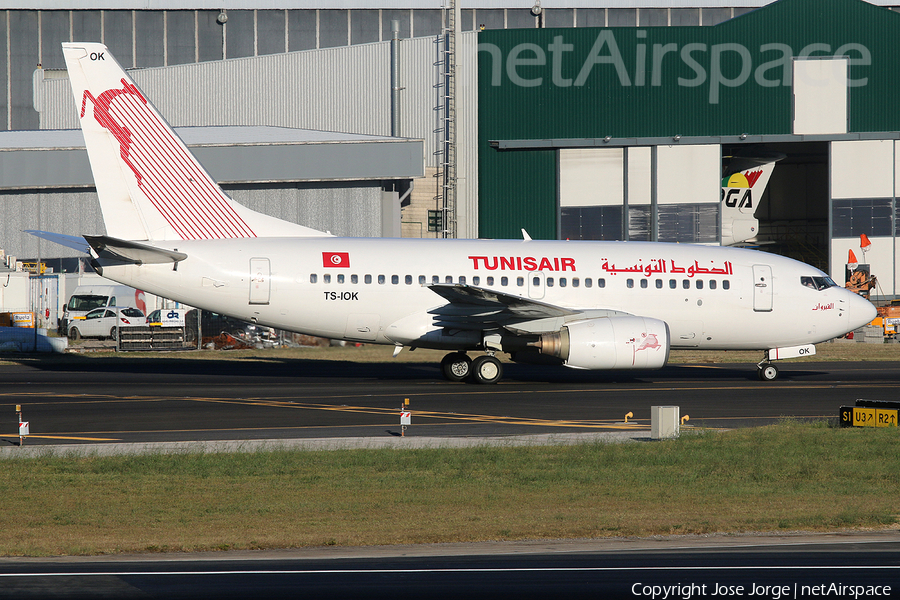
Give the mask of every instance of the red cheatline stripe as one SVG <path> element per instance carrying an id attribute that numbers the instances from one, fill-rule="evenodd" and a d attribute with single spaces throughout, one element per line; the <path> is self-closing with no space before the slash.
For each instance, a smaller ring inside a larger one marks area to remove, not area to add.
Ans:
<path id="1" fill-rule="evenodd" d="M 128 102 L 117 103 L 117 115 L 132 133 L 129 158 L 141 174 L 140 186 L 152 204 L 183 239 L 192 239 L 255 236 L 254 232 L 237 214 L 217 186 L 193 160 L 186 149 L 149 107 L 130 94 L 121 94 L 116 99 L 130 98 Z"/>

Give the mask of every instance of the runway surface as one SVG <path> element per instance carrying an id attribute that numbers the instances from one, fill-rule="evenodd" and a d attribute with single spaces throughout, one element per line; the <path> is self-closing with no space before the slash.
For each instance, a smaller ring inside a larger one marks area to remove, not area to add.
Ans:
<path id="1" fill-rule="evenodd" d="M 686 427 L 734 428 L 767 424 L 786 417 L 805 419 L 836 419 L 841 405 L 852 404 L 857 398 L 895 400 L 900 377 L 900 363 L 866 362 L 783 363 L 781 377 L 774 382 L 760 382 L 753 364 L 670 366 L 658 371 L 615 373 L 579 371 L 561 368 L 508 364 L 504 380 L 493 387 L 443 381 L 436 365 L 412 363 L 358 363 L 297 359 L 240 361 L 195 360 L 174 357 L 154 359 L 24 360 L 0 367 L 0 444 L 18 445 L 14 407 L 21 404 L 31 432 L 25 445 L 318 438 L 395 437 L 400 435 L 400 408 L 408 397 L 413 422 L 404 435 L 439 438 L 623 431 L 649 434 L 651 405 L 678 405 Z"/>
<path id="2" fill-rule="evenodd" d="M 161 598 L 359 598 L 583 598 L 624 598 L 671 599 L 748 597 L 766 599 L 835 597 L 846 598 L 892 598 L 900 594 L 900 544 L 896 532 L 849 535 L 833 534 L 793 536 L 689 536 L 644 540 L 548 541 L 509 543 L 427 545 L 385 548 L 329 549 L 155 557 L 113 557 L 74 559 L 0 559 L 0 598 Z"/>

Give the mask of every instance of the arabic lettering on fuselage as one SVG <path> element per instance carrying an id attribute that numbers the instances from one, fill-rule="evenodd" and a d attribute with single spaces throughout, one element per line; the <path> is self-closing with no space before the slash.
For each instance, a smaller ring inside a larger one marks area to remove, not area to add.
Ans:
<path id="1" fill-rule="evenodd" d="M 715 266 L 711 260 L 711 266 L 701 266 L 697 260 L 686 266 L 681 266 L 673 259 L 652 259 L 645 263 L 642 258 L 634 265 L 623 267 L 619 267 L 605 258 L 601 268 L 607 272 L 614 275 L 622 273 L 641 275 L 649 277 L 655 274 L 685 274 L 689 277 L 715 275 L 725 276 L 734 274 L 732 264 L 728 261 L 724 262 L 722 266 Z"/>

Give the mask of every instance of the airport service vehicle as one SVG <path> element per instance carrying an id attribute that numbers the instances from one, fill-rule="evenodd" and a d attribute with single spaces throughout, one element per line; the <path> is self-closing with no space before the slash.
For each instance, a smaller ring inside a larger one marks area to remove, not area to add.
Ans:
<path id="1" fill-rule="evenodd" d="M 76 341 L 84 337 L 92 337 L 117 339 L 119 328 L 145 325 L 145 317 L 143 312 L 136 308 L 126 307 L 108 306 L 89 311 L 84 318 L 75 322 L 69 326 L 67 334 L 69 339 Z"/>
<path id="2" fill-rule="evenodd" d="M 142 293 L 126 285 L 90 284 L 78 286 L 63 308 L 63 317 L 58 328 L 58 334 L 63 335 L 69 331 L 69 325 L 78 320 L 83 320 L 89 312 L 95 309 L 109 306 L 124 305 L 129 302 L 142 302 L 141 297 Z"/>
<path id="3" fill-rule="evenodd" d="M 347 341 L 393 345 L 397 355 L 403 347 L 447 349 L 441 368 L 448 379 L 492 383 L 502 379 L 502 366 L 495 354 L 508 352 L 515 361 L 556 363 L 579 369 L 653 369 L 665 366 L 671 348 L 764 351 L 758 370 L 761 379 L 772 380 L 779 374 L 773 360 L 815 354 L 815 343 L 839 336 L 874 319 L 874 306 L 837 285 L 822 271 L 791 259 L 747 249 L 679 244 L 525 240 L 451 240 L 342 238 L 251 211 L 225 195 L 104 46 L 96 43 L 67 43 L 62 46 L 108 233 L 86 236 L 95 270 L 104 277 L 197 307 L 274 328 Z M 484 352 L 472 360 L 468 352 Z"/>

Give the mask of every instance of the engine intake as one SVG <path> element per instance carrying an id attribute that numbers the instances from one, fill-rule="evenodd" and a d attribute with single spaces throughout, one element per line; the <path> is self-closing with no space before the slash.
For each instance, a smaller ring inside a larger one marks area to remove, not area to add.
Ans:
<path id="1" fill-rule="evenodd" d="M 562 359 L 568 367 L 586 369 L 652 369 L 664 367 L 668 360 L 670 345 L 669 329 L 664 321 L 644 317 L 628 316 L 591 319 L 569 323 L 558 331 L 541 335 L 533 345 L 539 348 L 542 354 Z"/>

